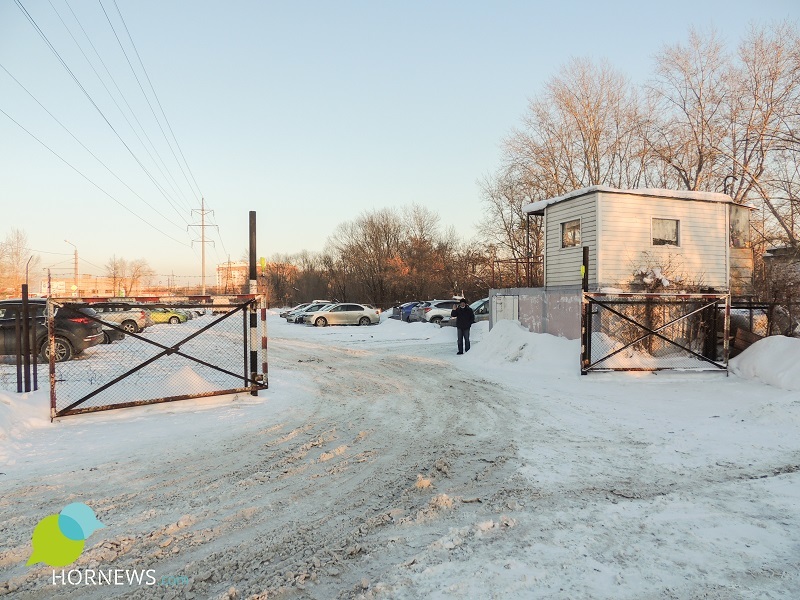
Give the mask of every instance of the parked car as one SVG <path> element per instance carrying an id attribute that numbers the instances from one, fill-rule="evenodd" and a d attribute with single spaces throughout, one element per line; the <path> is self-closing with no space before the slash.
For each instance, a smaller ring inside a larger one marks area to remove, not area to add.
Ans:
<path id="1" fill-rule="evenodd" d="M 86 317 L 88 316 L 96 317 L 97 313 L 91 308 L 66 305 L 56 310 L 54 318 L 55 336 L 55 362 L 69 361 L 92 346 L 102 343 L 103 335 L 101 323 Z M 22 300 L 0 300 L 0 353 L 6 355 L 15 355 L 17 350 L 15 322 L 17 313 L 21 315 L 22 307 Z M 50 348 L 46 323 L 46 299 L 31 298 L 29 302 L 31 312 L 35 318 L 35 347 L 44 362 L 49 362 Z"/>
<path id="2" fill-rule="evenodd" d="M 415 321 L 425 321 L 437 324 L 441 324 L 442 322 L 449 321 L 452 309 L 458 304 L 458 300 L 453 299 L 449 300 L 434 300 L 423 302 L 412 309 L 410 320 Z"/>
<path id="3" fill-rule="evenodd" d="M 475 322 L 485 321 L 489 320 L 489 298 L 484 298 L 471 303 L 470 305 L 475 315 Z M 456 326 L 457 318 L 451 318 L 448 323 L 450 326 Z"/>
<path id="4" fill-rule="evenodd" d="M 171 309 L 165 308 L 154 308 L 150 310 L 150 315 L 155 323 L 164 323 L 177 324 L 186 322 L 188 319 L 186 315 Z"/>
<path id="5" fill-rule="evenodd" d="M 315 311 L 307 314 L 304 318 L 305 324 L 323 327 L 329 325 L 365 325 L 376 324 L 380 322 L 380 310 L 370 305 L 365 304 L 345 303 L 337 303 L 325 307 L 321 310 Z"/>
<path id="6" fill-rule="evenodd" d="M 302 303 L 290 308 L 288 308 L 280 312 L 279 315 L 282 318 L 286 318 L 290 313 L 295 311 L 300 310 L 311 305 L 311 303 Z"/>
<path id="7" fill-rule="evenodd" d="M 183 314 L 187 317 L 187 320 L 191 320 L 195 318 L 195 314 L 191 311 L 187 309 L 183 308 L 172 307 L 171 310 Z"/>
<path id="8" fill-rule="evenodd" d="M 411 313 L 414 307 L 415 307 L 421 303 L 418 301 L 412 301 L 401 305 L 400 319 L 403 321 L 410 322 L 411 317 Z"/>
<path id="9" fill-rule="evenodd" d="M 288 322 L 293 322 L 297 324 L 303 324 L 306 316 L 311 313 L 322 309 L 333 304 L 329 302 L 322 302 L 320 303 L 313 303 L 308 306 L 289 313 L 286 318 Z"/>
<path id="10" fill-rule="evenodd" d="M 403 312 L 404 308 L 410 305 L 414 305 L 416 302 L 406 302 L 392 307 L 392 313 L 388 318 L 403 320 Z"/>
<path id="11" fill-rule="evenodd" d="M 103 325 L 102 328 L 103 337 L 102 344 L 110 344 L 117 341 L 124 339 L 125 335 L 123 332 L 106 325 Z"/>
<path id="12" fill-rule="evenodd" d="M 313 304 L 324 304 L 331 303 L 331 300 L 321 299 L 315 299 L 310 302 L 299 304 L 291 308 L 283 310 L 279 314 L 280 317 L 285 318 L 287 317 L 289 313 L 305 308 Z"/>
<path id="13" fill-rule="evenodd" d="M 139 308 L 131 308 L 129 305 L 109 303 L 99 303 L 90 305 L 98 314 L 102 320 L 117 325 L 127 332 L 134 333 L 138 333 L 145 329 L 148 325 L 148 314 L 146 310 Z"/>

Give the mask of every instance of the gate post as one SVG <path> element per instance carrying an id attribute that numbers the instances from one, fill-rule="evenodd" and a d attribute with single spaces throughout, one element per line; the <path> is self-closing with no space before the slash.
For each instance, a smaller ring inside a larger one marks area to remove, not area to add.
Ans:
<path id="1" fill-rule="evenodd" d="M 49 293 L 50 287 L 50 275 L 48 270 L 48 288 L 47 311 L 47 326 L 48 336 L 47 343 L 49 347 L 49 371 L 51 414 L 51 423 L 56 416 L 56 405 L 57 401 L 56 388 L 55 355 L 55 343 L 54 312 L 52 299 Z"/>
<path id="2" fill-rule="evenodd" d="M 258 382 L 259 378 L 258 369 L 258 349 L 259 345 L 258 340 L 258 317 L 256 309 L 256 299 L 252 299 L 248 305 L 249 321 L 250 372 L 250 396 L 258 396 Z"/>
<path id="3" fill-rule="evenodd" d="M 267 324 L 267 302 L 266 295 L 261 295 L 261 311 L 262 339 L 262 343 L 261 347 L 262 351 L 262 384 L 268 388 L 268 355 L 267 351 L 268 347 Z"/>
<path id="4" fill-rule="evenodd" d="M 591 309 L 589 301 L 587 297 L 587 293 L 583 290 L 582 295 L 581 326 L 581 375 L 586 375 L 588 370 L 590 355 L 589 357 L 588 338 L 591 332 L 588 332 L 588 314 Z"/>
<path id="5" fill-rule="evenodd" d="M 727 294 L 724 299 L 725 304 L 725 308 L 723 329 L 724 333 L 723 340 L 723 359 L 725 363 L 726 371 L 726 376 L 730 375 L 728 366 L 729 360 L 730 330 L 730 316 L 731 298 L 730 294 Z"/>

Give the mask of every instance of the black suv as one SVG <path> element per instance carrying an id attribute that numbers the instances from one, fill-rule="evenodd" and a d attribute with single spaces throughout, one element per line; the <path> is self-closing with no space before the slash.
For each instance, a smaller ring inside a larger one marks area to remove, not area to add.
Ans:
<path id="1" fill-rule="evenodd" d="M 90 347 L 103 342 L 103 333 L 101 324 L 86 317 L 88 316 L 96 317 L 96 313 L 93 309 L 85 307 L 72 307 L 66 305 L 57 309 L 54 317 L 55 339 L 55 362 L 67 361 Z M 18 299 L 0 301 L 0 355 L 15 355 L 17 351 L 16 323 L 17 314 L 22 315 L 22 301 Z M 32 297 L 29 301 L 29 312 L 35 316 L 36 326 L 35 346 L 44 362 L 49 362 L 50 348 L 48 341 L 46 318 L 46 299 Z"/>

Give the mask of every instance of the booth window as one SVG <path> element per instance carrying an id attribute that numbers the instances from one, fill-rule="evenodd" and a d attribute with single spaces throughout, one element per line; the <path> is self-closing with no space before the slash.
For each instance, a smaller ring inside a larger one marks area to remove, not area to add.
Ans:
<path id="1" fill-rule="evenodd" d="M 655 246 L 679 246 L 679 220 L 652 218 L 652 244 Z"/>
<path id="2" fill-rule="evenodd" d="M 568 222 L 561 223 L 561 237 L 562 241 L 561 246 L 563 248 L 578 246 L 581 244 L 581 240 L 580 219 L 576 219 Z"/>

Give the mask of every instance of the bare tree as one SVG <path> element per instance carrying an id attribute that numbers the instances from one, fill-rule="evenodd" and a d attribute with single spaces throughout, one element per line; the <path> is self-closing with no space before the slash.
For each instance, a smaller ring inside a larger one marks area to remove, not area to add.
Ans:
<path id="1" fill-rule="evenodd" d="M 289 305 L 295 297 L 294 293 L 298 276 L 298 267 L 292 263 L 292 259 L 286 255 L 277 254 L 272 256 L 266 265 L 266 283 L 270 302 L 280 305 Z"/>
<path id="2" fill-rule="evenodd" d="M 615 187 L 636 187 L 646 175 L 647 167 L 645 148 L 640 136 L 642 116 L 642 108 L 636 91 L 625 77 L 616 71 L 606 61 L 596 64 L 586 59 L 573 59 L 547 83 L 544 94 L 530 102 L 528 112 L 523 120 L 523 128 L 506 140 L 505 149 L 507 171 L 518 175 L 533 192 L 536 200 L 594 185 L 607 185 Z"/>
<path id="3" fill-rule="evenodd" d="M 130 296 L 132 292 L 154 275 L 154 272 L 145 259 L 136 259 L 127 263 L 122 283 L 123 289 L 126 296 Z"/>
<path id="4" fill-rule="evenodd" d="M 106 263 L 105 268 L 106 276 L 112 280 L 112 288 L 115 296 L 119 295 L 122 288 L 122 282 L 125 276 L 127 265 L 126 261 L 113 255 Z"/>
<path id="5" fill-rule="evenodd" d="M 797 133 L 800 128 L 800 37 L 795 27 L 784 23 L 768 28 L 754 28 L 738 48 L 739 64 L 730 72 L 731 91 L 728 107 L 731 130 L 721 149 L 729 168 L 730 192 L 736 201 L 750 200 L 763 204 L 780 230 L 784 243 L 798 249 L 798 234 L 794 218 L 798 211 L 798 192 L 797 171 L 800 137 Z"/>
<path id="6" fill-rule="evenodd" d="M 340 224 L 329 240 L 329 246 L 333 251 L 337 259 L 349 265 L 364 293 L 369 301 L 379 306 L 390 304 L 396 294 L 394 281 L 397 274 L 396 257 L 400 254 L 403 235 L 403 223 L 394 210 L 383 209 L 374 212 L 364 213 L 354 221 Z"/>
<path id="7" fill-rule="evenodd" d="M 133 291 L 142 283 L 154 275 L 154 272 L 145 259 L 136 259 L 132 261 L 128 261 L 123 258 L 118 258 L 114 255 L 107 262 L 105 266 L 106 276 L 111 279 L 115 295 L 119 295 L 130 296 Z"/>
<path id="8" fill-rule="evenodd" d="M 9 296 L 16 296 L 20 294 L 21 285 L 26 282 L 26 275 L 37 272 L 40 261 L 38 256 L 32 254 L 28 246 L 27 234 L 22 229 L 12 228 L 0 244 L 0 293 Z"/>
<path id="9" fill-rule="evenodd" d="M 729 88 L 727 77 L 730 69 L 729 59 L 724 52 L 724 44 L 713 30 L 706 38 L 692 28 L 687 45 L 676 44 L 665 47 L 656 57 L 656 80 L 648 88 L 656 108 L 653 127 L 648 130 L 647 142 L 650 152 L 670 168 L 675 177 L 673 186 L 689 190 L 713 190 L 721 180 L 719 169 L 721 158 L 720 146 L 728 131 L 724 106 Z"/>

